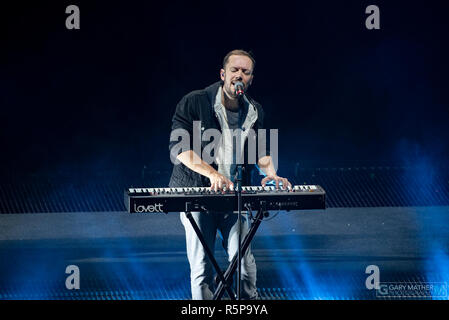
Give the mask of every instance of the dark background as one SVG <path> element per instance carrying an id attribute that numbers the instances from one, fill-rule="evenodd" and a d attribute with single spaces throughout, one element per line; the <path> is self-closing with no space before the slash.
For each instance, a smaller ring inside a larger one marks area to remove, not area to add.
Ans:
<path id="1" fill-rule="evenodd" d="M 263 105 L 271 128 L 279 128 L 279 155 L 281 170 L 291 162 L 306 166 L 387 163 L 391 164 L 442 163 L 449 157 L 448 30 L 449 6 L 446 1 L 300 1 L 290 2 L 156 1 L 59 1 L 19 2 L 1 8 L 0 112 L 1 172 L 22 172 L 36 174 L 50 174 L 66 170 L 75 175 L 80 172 L 141 170 L 144 166 L 156 170 L 170 168 L 168 144 L 172 114 L 177 103 L 187 92 L 202 88 L 218 80 L 222 59 L 228 51 L 238 48 L 253 51 L 257 62 L 251 95 Z M 81 30 L 67 30 L 65 7 L 74 3 L 80 7 Z M 380 7 L 380 30 L 367 30 L 365 8 L 372 3 Z"/>

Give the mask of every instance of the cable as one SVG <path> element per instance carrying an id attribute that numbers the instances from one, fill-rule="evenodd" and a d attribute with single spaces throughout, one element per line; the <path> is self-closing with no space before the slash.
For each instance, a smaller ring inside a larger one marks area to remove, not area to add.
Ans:
<path id="1" fill-rule="evenodd" d="M 273 219 L 279 214 L 281 210 L 278 210 L 274 215 L 270 217 L 265 219 L 265 221 L 269 221 Z"/>
<path id="2" fill-rule="evenodd" d="M 245 207 L 248 211 L 249 218 L 248 221 L 251 220 L 253 221 L 251 222 L 257 221 L 261 221 L 264 219 L 256 219 L 253 215 L 250 204 L 246 202 Z M 269 218 L 265 218 L 265 221 L 269 221 L 273 219 L 279 214 L 281 210 L 278 210 L 274 215 Z"/>

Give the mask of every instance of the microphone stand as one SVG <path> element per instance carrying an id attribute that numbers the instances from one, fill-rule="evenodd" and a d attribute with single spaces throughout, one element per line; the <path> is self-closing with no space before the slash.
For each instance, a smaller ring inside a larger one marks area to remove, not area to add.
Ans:
<path id="1" fill-rule="evenodd" d="M 238 164 L 237 167 L 237 178 L 236 176 L 237 187 L 236 191 L 238 207 L 238 257 L 237 262 L 238 260 L 237 275 L 238 276 L 237 283 L 237 300 L 241 300 L 241 264 L 242 260 L 241 253 L 241 235 L 242 231 L 241 226 L 242 204 L 242 194 L 241 196 L 242 188 L 242 184 L 241 186 L 242 178 L 242 164 Z"/>
<path id="2" fill-rule="evenodd" d="M 243 164 L 237 164 L 236 167 L 237 170 L 236 175 L 237 189 L 236 191 L 238 207 L 238 252 L 237 277 L 238 275 L 237 284 L 237 300 L 241 300 L 241 275 L 242 253 L 242 243 L 241 239 L 242 233 L 241 219 L 242 215 L 242 205 L 243 207 L 242 200 L 242 176 Z M 244 94 L 243 83 L 239 88 L 238 93 L 237 91 L 238 96 L 239 110 L 239 128 L 241 128 L 243 120 L 242 118 L 243 98 Z"/>

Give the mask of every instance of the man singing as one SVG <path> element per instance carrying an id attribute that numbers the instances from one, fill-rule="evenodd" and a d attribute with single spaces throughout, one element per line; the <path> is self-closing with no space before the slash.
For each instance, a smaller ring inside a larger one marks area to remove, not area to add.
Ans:
<path id="1" fill-rule="evenodd" d="M 201 157 L 207 142 L 201 141 L 201 150 L 195 152 L 192 141 L 190 150 L 185 150 L 174 155 L 179 162 L 174 164 L 169 187 L 210 187 L 214 190 L 233 190 L 238 162 L 243 164 L 242 185 L 251 185 L 251 172 L 255 165 L 249 161 L 247 145 L 250 131 L 256 133 L 256 140 L 258 129 L 264 129 L 264 113 L 261 105 L 246 95 L 241 95 L 237 92 L 241 84 L 245 93 L 253 82 L 255 61 L 251 54 L 242 50 L 233 50 L 224 57 L 219 81 L 201 90 L 194 91 L 184 96 L 178 104 L 172 120 L 172 130 L 181 129 L 185 130 L 193 137 L 194 121 L 200 121 L 201 131 L 216 129 L 223 133 L 227 130 L 238 130 L 239 135 L 222 134 L 223 141 L 214 157 L 214 161 L 210 164 Z M 186 233 L 187 255 L 191 272 L 191 286 L 192 300 L 213 299 L 214 272 L 212 264 L 194 230 L 182 211 L 180 217 Z M 230 262 L 238 250 L 238 215 L 232 213 L 222 214 L 192 212 L 193 217 L 204 237 L 206 243 L 213 252 L 217 231 L 219 231 Z M 241 267 L 242 299 L 257 299 L 256 276 L 256 263 L 249 247 L 244 256 Z M 292 187 L 288 180 L 277 175 L 272 159 L 268 152 L 257 152 L 257 164 L 266 176 L 260 181 L 263 187 L 270 181 L 276 182 L 276 188 Z M 249 231 L 247 223 L 242 223 L 242 240 Z M 177 142 L 171 139 L 169 148 L 172 155 Z M 243 163 L 236 161 L 240 154 L 244 154 Z M 242 219 L 247 219 L 247 215 L 242 215 Z"/>

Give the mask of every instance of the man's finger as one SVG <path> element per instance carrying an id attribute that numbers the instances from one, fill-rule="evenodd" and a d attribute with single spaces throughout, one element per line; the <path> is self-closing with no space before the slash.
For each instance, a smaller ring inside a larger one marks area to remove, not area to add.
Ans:
<path id="1" fill-rule="evenodd" d="M 266 176 L 266 177 L 262 179 L 261 183 L 263 187 L 265 187 L 267 182 L 273 180 L 274 177 L 272 176 Z"/>
<path id="2" fill-rule="evenodd" d="M 227 191 L 229 188 L 230 182 L 229 180 L 225 180 L 223 184 L 222 189 L 223 191 Z"/>
<path id="3" fill-rule="evenodd" d="M 282 189 L 286 190 L 288 186 L 288 182 L 289 183 L 287 179 L 285 178 L 283 178 L 282 185 Z"/>

